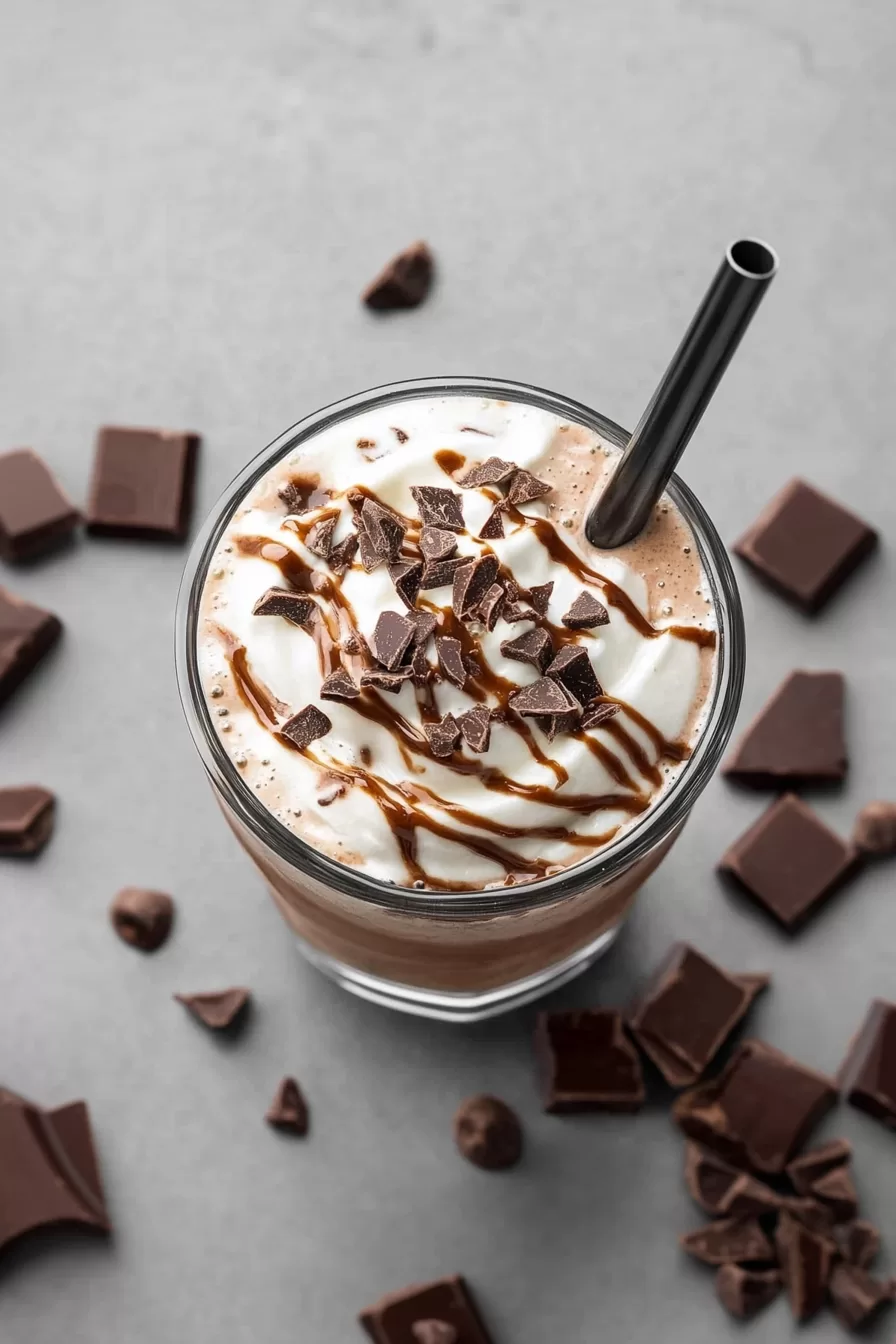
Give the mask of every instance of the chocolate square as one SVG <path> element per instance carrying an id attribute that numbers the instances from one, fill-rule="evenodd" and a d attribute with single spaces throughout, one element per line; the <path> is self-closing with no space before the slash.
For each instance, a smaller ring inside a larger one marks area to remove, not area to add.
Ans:
<path id="1" fill-rule="evenodd" d="M 32 559 L 48 551 L 70 537 L 80 518 L 79 511 L 75 509 L 42 459 L 30 449 L 20 449 L 0 455 L 0 553 L 8 562 Z"/>
<path id="2" fill-rule="evenodd" d="M 62 631 L 62 624 L 55 615 L 15 597 L 8 591 L 0 587 L 0 706 L 27 677 L 58 639 Z"/>
<path id="3" fill-rule="evenodd" d="M 896 1129 L 896 1004 L 877 998 L 872 1003 L 860 1030 L 851 1043 L 840 1071 L 838 1081 L 849 1103 L 880 1121 L 889 1128 Z"/>
<path id="4" fill-rule="evenodd" d="M 761 788 L 778 788 L 805 783 L 826 783 L 843 780 L 847 770 L 847 753 L 844 737 L 844 678 L 840 672 L 793 671 L 786 679 L 748 727 L 726 762 L 723 773 L 738 782 Z"/>
<path id="5" fill-rule="evenodd" d="M 195 471 L 200 438 L 195 434 L 139 428 L 105 427 L 99 431 L 87 512 L 87 531 L 100 535 L 159 540 L 182 540 L 187 534 L 192 506 Z"/>
<path id="6" fill-rule="evenodd" d="M 360 1313 L 359 1321 L 374 1344 L 420 1344 L 419 1334 L 413 1328 L 425 1321 L 439 1321 L 452 1328 L 456 1336 L 456 1344 L 492 1344 L 469 1288 L 462 1276 L 454 1275 L 425 1284 L 412 1285 L 399 1292 L 386 1295 Z"/>
<path id="7" fill-rule="evenodd" d="M 537 1022 L 535 1044 L 543 1086 L 545 1111 L 556 1113 L 584 1111 L 636 1112 L 643 1106 L 645 1095 L 640 1059 L 624 1031 L 621 1014 L 611 1010 L 586 1010 L 568 1012 L 540 1013 Z"/>
<path id="8" fill-rule="evenodd" d="M 0 855 L 34 855 L 44 848 L 52 833 L 54 820 L 55 802 L 54 795 L 46 789 L 35 786 L 0 788 Z"/>

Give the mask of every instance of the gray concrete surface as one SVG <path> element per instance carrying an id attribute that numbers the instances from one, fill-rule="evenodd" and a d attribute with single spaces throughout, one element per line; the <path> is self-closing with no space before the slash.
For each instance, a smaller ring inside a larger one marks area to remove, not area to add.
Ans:
<path id="1" fill-rule="evenodd" d="M 81 500 L 99 422 L 192 426 L 204 434 L 198 519 L 243 460 L 303 413 L 349 391 L 403 376 L 472 371 L 538 381 L 633 423 L 729 238 L 745 231 L 767 236 L 781 251 L 783 271 L 688 454 L 686 475 L 732 541 L 781 482 L 797 471 L 845 498 L 892 538 L 896 529 L 893 229 L 896 12 L 883 0 L 454 1 L 364 0 L 5 1 L 0 63 L 0 446 L 35 445 Z M 84 1094 L 91 1103 L 117 1236 L 12 1253 L 0 1267 L 0 1337 L 10 1344 L 351 1344 L 357 1310 L 385 1290 L 458 1269 L 474 1284 L 498 1344 L 625 1344 L 658 1339 L 710 1344 L 742 1337 L 713 1300 L 710 1276 L 680 1259 L 674 1235 L 699 1221 L 681 1186 L 681 1148 L 661 1103 L 636 1118 L 542 1116 L 530 1056 L 531 1011 L 466 1031 L 398 1018 L 348 998 L 299 962 L 259 882 L 221 825 L 180 717 L 171 665 L 172 614 L 182 552 L 82 539 L 73 551 L 0 580 L 65 618 L 65 644 L 0 717 L 0 784 L 39 780 L 60 793 L 59 832 L 39 863 L 0 867 L 0 1079 L 50 1106 Z M 814 1066 L 833 1071 L 871 996 L 896 992 L 894 868 L 869 873 L 792 941 L 718 889 L 712 863 L 763 804 L 715 782 L 609 960 L 556 1001 L 613 1004 L 625 1000 L 674 938 L 690 938 L 731 967 L 772 970 L 776 984 L 753 1018 L 757 1031 Z M 820 620 L 806 621 L 743 577 L 751 646 L 745 718 L 793 666 L 841 667 L 849 678 L 850 784 L 817 804 L 844 831 L 865 799 L 894 793 L 894 556 L 888 544 Z M 525 1165 L 509 1175 L 483 1175 L 453 1155 L 449 1119 L 460 1097 L 493 1089 L 521 1110 L 529 1139 Z M 356 293 L 387 255 L 419 235 L 438 250 L 442 279 L 431 304 L 381 323 L 360 311 Z M 104 921 L 110 895 L 129 882 L 172 890 L 181 910 L 175 938 L 148 960 L 117 943 Z M 855 1139 L 861 1196 L 896 1246 L 895 1138 L 845 1106 L 824 1127 Z M 259 1010 L 244 1039 L 227 1048 L 193 1026 L 170 993 L 239 982 L 254 986 Z M 299 1074 L 313 1106 L 313 1137 L 295 1145 L 268 1133 L 260 1118 L 280 1074 Z M 781 1301 L 749 1329 L 755 1344 L 777 1344 L 796 1332 Z M 805 1330 L 806 1340 L 835 1341 L 842 1333 L 830 1316 Z"/>

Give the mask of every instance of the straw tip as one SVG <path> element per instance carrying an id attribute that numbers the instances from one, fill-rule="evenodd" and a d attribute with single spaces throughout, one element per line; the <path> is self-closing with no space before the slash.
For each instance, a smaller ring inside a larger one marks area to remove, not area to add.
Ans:
<path id="1" fill-rule="evenodd" d="M 729 265 L 742 276 L 759 280 L 769 280 L 776 274 L 779 264 L 779 258 L 774 249 L 762 240 L 754 238 L 743 238 L 732 242 L 727 249 L 726 256 Z"/>

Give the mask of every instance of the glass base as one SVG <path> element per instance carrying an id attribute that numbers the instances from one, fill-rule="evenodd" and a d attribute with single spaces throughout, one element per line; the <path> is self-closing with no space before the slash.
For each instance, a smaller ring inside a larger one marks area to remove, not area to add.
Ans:
<path id="1" fill-rule="evenodd" d="M 534 1000 L 568 982 L 586 970 L 608 951 L 617 937 L 621 924 L 617 924 L 568 958 L 530 977 L 481 992 L 459 992 L 441 991 L 384 980 L 332 959 L 297 937 L 296 942 L 302 956 L 347 991 L 376 1004 L 413 1015 L 447 1022 L 472 1023 L 508 1012 Z"/>

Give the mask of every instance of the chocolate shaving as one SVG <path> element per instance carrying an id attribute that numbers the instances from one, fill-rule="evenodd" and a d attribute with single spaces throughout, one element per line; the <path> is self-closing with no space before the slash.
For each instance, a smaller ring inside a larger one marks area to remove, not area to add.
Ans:
<path id="1" fill-rule="evenodd" d="M 360 694 L 359 688 L 344 669 L 338 669 L 326 677 L 321 685 L 320 693 L 321 699 L 330 700 L 347 701 L 357 698 Z"/>
<path id="2" fill-rule="evenodd" d="M 405 431 L 400 428 L 392 426 L 392 429 L 399 443 L 403 444 L 407 442 L 410 436 Z"/>
<path id="3" fill-rule="evenodd" d="M 577 630 L 598 627 L 609 623 L 609 616 L 606 607 L 589 592 L 583 591 L 574 601 L 567 612 L 562 617 L 562 623 L 568 628 Z"/>
<path id="4" fill-rule="evenodd" d="M 500 584 L 496 583 L 491 585 L 484 597 L 475 609 L 474 615 L 484 623 L 489 632 L 494 630 L 503 610 L 505 602 L 505 593 Z"/>
<path id="5" fill-rule="evenodd" d="M 300 750 L 304 750 L 314 741 L 323 737 L 332 730 L 332 722 L 318 707 L 309 704 L 280 727 L 280 734 L 294 743 Z"/>
<path id="6" fill-rule="evenodd" d="M 503 656 L 509 659 L 534 666 L 543 674 L 553 657 L 553 648 L 550 637 L 544 629 L 536 628 L 512 639 L 500 642 L 500 651 Z"/>
<path id="7" fill-rule="evenodd" d="M 619 704 L 614 702 L 603 702 L 586 709 L 580 722 L 580 728 L 584 730 L 595 729 L 617 714 L 620 708 Z"/>
<path id="8" fill-rule="evenodd" d="M 423 730 L 428 740 L 432 755 L 440 758 L 450 756 L 459 744 L 461 731 L 455 718 L 451 713 L 446 713 L 439 722 L 423 724 Z"/>
<path id="9" fill-rule="evenodd" d="M 470 561 L 465 557 L 458 556 L 440 561 L 426 564 L 421 580 L 421 590 L 428 590 L 453 584 L 455 576 L 459 569 Z"/>
<path id="10" fill-rule="evenodd" d="M 461 496 L 448 488 L 433 486 L 413 486 L 410 492 L 417 504 L 421 520 L 424 526 L 462 533 L 465 529 Z"/>
<path id="11" fill-rule="evenodd" d="M 569 714 L 571 708 L 567 694 L 562 686 L 552 679 L 543 676 L 534 682 L 511 695 L 510 702 L 514 710 L 525 717 L 563 715 Z"/>
<path id="12" fill-rule="evenodd" d="M 370 641 L 372 650 L 378 662 L 391 671 L 395 670 L 402 662 L 416 632 L 415 623 L 399 613 L 391 611 L 383 611 L 379 616 Z"/>
<path id="13" fill-rule="evenodd" d="M 518 470 L 517 465 L 494 456 L 469 470 L 466 475 L 459 479 L 458 484 L 464 488 L 476 488 L 501 484 L 513 477 Z"/>
<path id="14" fill-rule="evenodd" d="M 436 651 L 440 667 L 445 676 L 462 690 L 465 686 L 468 675 L 467 669 L 464 663 L 462 647 L 460 641 L 452 637 L 442 636 L 436 638 Z"/>
<path id="15" fill-rule="evenodd" d="M 505 535 L 502 511 L 500 506 L 496 506 L 488 516 L 479 530 L 477 535 L 484 540 L 502 539 Z"/>
<path id="16" fill-rule="evenodd" d="M 287 1076 L 282 1079 L 278 1087 L 273 1100 L 265 1116 L 266 1122 L 276 1129 L 302 1137 L 306 1135 L 308 1130 L 308 1108 L 298 1083 L 295 1078 Z"/>
<path id="17" fill-rule="evenodd" d="M 565 645 L 546 668 L 546 675 L 562 684 L 580 705 L 584 705 L 603 693 L 586 650 L 581 646 Z"/>
<path id="18" fill-rule="evenodd" d="M 383 668 L 366 670 L 361 674 L 360 683 L 362 688 L 369 687 L 385 691 L 391 694 L 397 694 L 404 682 L 410 679 L 413 674 L 412 667 L 408 664 L 393 670 L 388 670 Z"/>
<path id="19" fill-rule="evenodd" d="M 497 577 L 499 566 L 498 558 L 492 554 L 487 554 L 461 564 L 455 574 L 453 584 L 452 604 L 455 614 L 462 618 L 473 610 L 482 600 Z"/>
<path id="20" fill-rule="evenodd" d="M 482 705 L 477 705 L 459 716 L 457 720 L 463 739 L 473 752 L 480 754 L 487 752 L 490 744 L 491 714 L 488 708 Z"/>
<path id="21" fill-rule="evenodd" d="M 389 574 L 398 595 L 409 610 L 413 610 L 419 592 L 423 568 L 423 563 L 416 561 L 399 561 L 389 566 Z"/>
<path id="22" fill-rule="evenodd" d="M 457 549 L 457 538 L 455 533 L 438 527 L 424 526 L 421 532 L 419 542 L 420 550 L 426 561 L 431 563 L 446 559 L 453 555 Z"/>
<path id="23" fill-rule="evenodd" d="M 431 286 L 434 270 L 433 256 L 427 244 L 419 240 L 394 256 L 362 293 L 362 301 L 369 308 L 376 311 L 383 311 L 415 308 L 425 299 Z"/>
<path id="24" fill-rule="evenodd" d="M 548 484 L 538 479 L 531 473 L 523 469 L 518 469 L 510 480 L 507 492 L 507 502 L 515 507 L 539 498 L 549 493 L 552 487 Z"/>
<path id="25" fill-rule="evenodd" d="M 334 516 L 322 519 L 313 525 L 307 535 L 305 543 L 308 549 L 314 554 L 326 560 L 330 558 L 334 533 L 337 520 Z"/>
<path id="26" fill-rule="evenodd" d="M 316 609 L 316 604 L 312 599 L 296 592 L 278 587 L 271 587 L 257 600 L 252 610 L 252 614 L 266 616 L 280 616 L 300 627 L 306 627 Z"/>

